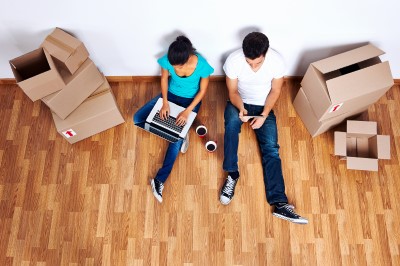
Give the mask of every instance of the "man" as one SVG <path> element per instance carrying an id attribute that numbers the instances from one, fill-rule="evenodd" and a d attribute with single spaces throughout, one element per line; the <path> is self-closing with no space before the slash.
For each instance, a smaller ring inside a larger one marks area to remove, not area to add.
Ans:
<path id="1" fill-rule="evenodd" d="M 261 32 L 252 32 L 244 38 L 242 48 L 229 55 L 223 67 L 226 75 L 226 81 L 229 97 L 225 111 L 224 157 L 223 168 L 228 174 L 220 194 L 220 202 L 225 205 L 229 204 L 233 198 L 236 185 L 239 179 L 238 162 L 238 150 L 239 134 L 243 123 L 248 122 L 256 134 L 262 157 L 262 161 L 264 180 L 267 202 L 274 207 L 273 215 L 277 217 L 301 224 L 307 224 L 308 220 L 295 213 L 292 205 L 288 204 L 282 172 L 277 133 L 276 119 L 272 109 L 280 94 L 283 83 L 284 70 L 284 63 L 280 55 L 269 47 L 269 39 Z M 250 119 L 246 116 L 259 116 Z"/>

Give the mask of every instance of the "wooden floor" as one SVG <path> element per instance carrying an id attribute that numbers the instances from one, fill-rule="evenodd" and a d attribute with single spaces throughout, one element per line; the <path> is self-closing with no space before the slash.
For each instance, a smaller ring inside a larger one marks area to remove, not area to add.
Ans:
<path id="1" fill-rule="evenodd" d="M 72 145 L 68 144 L 55 130 L 49 109 L 39 101 L 32 103 L 15 84 L 0 84 L 0 265 L 400 265 L 400 170 L 398 154 L 400 150 L 400 86 L 394 86 L 380 101 L 369 108 L 362 118 L 378 122 L 379 133 L 391 135 L 392 159 L 379 161 L 379 172 L 346 170 L 345 162 L 333 155 L 333 130 L 312 139 L 293 108 L 292 101 L 300 86 L 297 80 L 287 80 L 281 96 L 275 109 L 278 123 L 280 150 L 288 198 L 300 214 L 309 218 L 309 225 L 296 225 L 272 216 L 270 206 L 266 203 L 259 152 L 253 130 L 243 125 L 239 149 L 241 179 L 237 185 L 235 198 L 229 206 L 219 204 L 219 191 L 225 177 L 222 167 L 223 155 L 223 112 L 227 95 L 224 82 L 212 81 L 199 115 L 202 122 L 206 124 L 219 146 L 215 153 L 206 153 L 203 140 L 190 131 L 190 151 L 179 156 L 172 173 L 165 185 L 163 203 L 159 204 L 152 195 L 149 182 L 161 165 L 166 147 L 165 142 L 135 127 L 131 118 L 137 109 L 159 92 L 158 82 L 131 82 L 111 83 L 126 123 Z"/>

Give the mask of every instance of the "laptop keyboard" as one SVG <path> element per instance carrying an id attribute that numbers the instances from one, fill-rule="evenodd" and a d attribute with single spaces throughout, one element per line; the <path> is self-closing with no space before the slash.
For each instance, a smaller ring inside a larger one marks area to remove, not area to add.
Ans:
<path id="1" fill-rule="evenodd" d="M 173 130 L 174 131 L 180 133 L 182 132 L 184 126 L 179 126 L 175 124 L 176 122 L 176 118 L 172 117 L 173 116 L 168 116 L 166 119 L 162 120 L 160 116 L 159 112 L 157 112 L 154 117 L 153 120 L 155 122 Z"/>

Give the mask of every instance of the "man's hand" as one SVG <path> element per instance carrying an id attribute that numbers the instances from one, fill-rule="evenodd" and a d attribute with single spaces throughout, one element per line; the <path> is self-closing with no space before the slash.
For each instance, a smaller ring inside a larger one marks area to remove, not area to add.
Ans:
<path id="1" fill-rule="evenodd" d="M 239 114 L 239 118 L 242 122 L 246 123 L 244 122 L 248 122 L 248 121 L 250 118 L 243 117 L 248 114 L 248 111 L 244 108 L 240 110 Z"/>
<path id="2" fill-rule="evenodd" d="M 264 117 L 259 117 L 253 118 L 251 122 L 250 121 L 250 126 L 254 129 L 259 129 L 264 123 L 267 117 L 268 116 L 262 116 Z"/>
<path id="3" fill-rule="evenodd" d="M 168 102 L 164 102 L 162 107 L 160 111 L 160 118 L 163 120 L 168 118 L 169 117 L 170 109 Z"/>
<path id="4" fill-rule="evenodd" d="M 186 124 L 188 117 L 190 113 L 191 112 L 187 109 L 185 109 L 185 110 L 178 114 L 176 121 L 176 125 L 180 126 L 184 126 Z"/>

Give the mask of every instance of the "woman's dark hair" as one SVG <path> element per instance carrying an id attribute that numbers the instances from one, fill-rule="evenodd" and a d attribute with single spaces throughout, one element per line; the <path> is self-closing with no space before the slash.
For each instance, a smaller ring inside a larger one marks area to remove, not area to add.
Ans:
<path id="1" fill-rule="evenodd" d="M 244 39 L 242 45 L 242 47 L 245 57 L 250 59 L 252 60 L 257 58 L 261 56 L 265 56 L 268 50 L 269 46 L 269 41 L 267 37 L 267 36 L 262 33 L 258 32 L 252 32 L 247 35 Z"/>
<path id="2" fill-rule="evenodd" d="M 191 41 L 186 37 L 184 36 L 178 36 L 174 42 L 169 46 L 168 53 L 168 59 L 171 65 L 181 65 L 185 64 L 188 60 L 190 55 L 194 54 L 196 50 L 192 45 Z"/>

